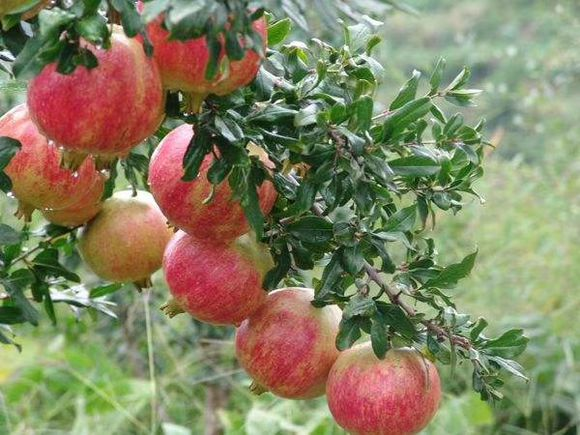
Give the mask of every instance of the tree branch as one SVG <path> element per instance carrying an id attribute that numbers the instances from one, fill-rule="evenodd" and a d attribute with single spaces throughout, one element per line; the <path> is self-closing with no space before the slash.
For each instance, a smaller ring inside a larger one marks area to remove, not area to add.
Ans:
<path id="1" fill-rule="evenodd" d="M 383 293 L 387 295 L 391 303 L 402 308 L 409 317 L 414 317 L 416 313 L 415 309 L 405 301 L 400 298 L 400 292 L 398 292 L 384 281 L 380 276 L 379 272 L 367 262 L 365 262 L 364 267 L 365 271 L 371 280 L 377 284 Z M 420 322 L 430 331 L 434 333 L 439 337 L 445 337 L 453 344 L 468 350 L 472 347 L 471 342 L 466 338 L 462 336 L 452 334 L 447 330 L 431 321 L 424 320 Z"/>

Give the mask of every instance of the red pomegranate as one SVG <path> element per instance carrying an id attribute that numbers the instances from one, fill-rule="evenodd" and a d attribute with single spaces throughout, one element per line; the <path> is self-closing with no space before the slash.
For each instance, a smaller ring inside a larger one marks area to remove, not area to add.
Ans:
<path id="1" fill-rule="evenodd" d="M 134 198 L 131 191 L 123 191 L 116 193 L 103 203 L 101 212 L 84 228 L 79 241 L 79 249 L 82 257 L 95 274 L 106 280 L 118 282 L 134 282 L 140 289 L 151 286 L 150 276 L 161 267 L 164 251 L 172 235 L 166 224 L 166 220 L 149 193 L 141 191 Z"/>
<path id="2" fill-rule="evenodd" d="M 54 224 L 72 228 L 80 226 L 86 223 L 95 217 L 102 208 L 102 204 L 101 199 L 103 195 L 106 178 L 103 174 L 100 182 L 96 183 L 92 188 L 88 190 L 82 198 L 78 202 L 71 206 L 61 210 L 52 210 L 50 209 L 42 210 L 43 215 L 46 220 Z"/>
<path id="3" fill-rule="evenodd" d="M 58 149 L 54 145 L 49 143 L 46 139 L 38 130 L 30 118 L 28 110 L 25 105 L 19 105 L 0 118 L 0 135 L 20 141 L 22 146 L 5 169 L 5 172 L 12 181 L 12 193 L 19 201 L 19 210 L 17 215 L 29 220 L 34 209 L 51 209 L 58 210 L 69 207 L 79 201 L 87 191 L 102 183 L 101 174 L 95 170 L 93 159 L 86 160 L 76 173 L 60 168 Z"/>
<path id="4" fill-rule="evenodd" d="M 440 380 L 437 369 L 432 363 L 415 350 L 407 348 L 389 350 L 384 360 L 380 360 L 374 355 L 370 342 L 355 346 L 341 353 L 329 374 L 326 392 L 330 410 L 337 423 L 350 433 L 360 435 L 407 435 L 419 433 L 431 420 L 437 411 L 441 395 Z"/>
<path id="5" fill-rule="evenodd" d="M 226 244 L 249 231 L 249 226 L 240 203 L 231 199 L 232 192 L 226 180 L 215 189 L 211 202 L 203 204 L 210 195 L 213 187 L 207 178 L 207 172 L 214 158 L 210 153 L 204 160 L 197 178 L 191 182 L 182 182 L 184 156 L 193 134 L 191 125 L 184 124 L 168 134 L 157 148 L 151 160 L 149 174 L 149 183 L 152 194 L 170 223 L 176 227 L 201 240 L 207 240 L 215 244 L 221 243 Z M 264 214 L 269 214 L 277 198 L 275 187 L 270 181 L 265 181 L 259 189 L 260 206 Z M 259 158 L 268 165 L 267 156 L 265 152 Z"/>
<path id="6" fill-rule="evenodd" d="M 334 345 L 341 317 L 341 311 L 336 305 L 316 309 L 311 303 L 314 296 L 314 290 L 299 288 L 285 288 L 270 293 L 263 305 L 238 328 L 236 336 L 236 355 L 241 365 L 254 380 L 257 388 L 268 390 L 278 396 L 291 399 L 308 399 L 323 395 L 328 374 L 339 353 Z"/>
<path id="7" fill-rule="evenodd" d="M 238 325 L 259 308 L 266 298 L 266 293 L 261 284 L 266 273 L 273 267 L 273 262 L 266 248 L 258 243 L 249 235 L 244 235 L 229 245 L 200 242 L 180 230 L 168 245 L 164 257 L 164 273 L 173 298 L 164 308 L 169 317 L 184 311 L 200 321 L 216 325 Z"/>
<path id="8" fill-rule="evenodd" d="M 193 99 L 199 104 L 210 94 L 225 95 L 251 83 L 255 78 L 261 64 L 261 56 L 255 51 L 250 49 L 246 51 L 244 58 L 238 61 L 231 61 L 227 60 L 223 41 L 220 57 L 220 71 L 214 79 L 206 80 L 205 75 L 210 56 L 206 39 L 202 37 L 188 41 L 169 40 L 169 32 L 162 27 L 163 18 L 159 17 L 148 25 L 148 34 L 154 46 L 154 57 L 158 64 L 161 72 L 164 87 L 171 90 L 179 90 L 194 95 Z M 264 17 L 254 22 L 253 28 L 262 37 L 265 50 L 267 42 L 267 24 Z M 143 8 L 142 2 L 139 2 L 139 10 Z"/>
<path id="9" fill-rule="evenodd" d="M 113 26 L 110 50 L 90 47 L 100 63 L 94 70 L 79 66 L 71 75 L 63 75 L 57 72 L 55 64 L 48 65 L 29 85 L 28 102 L 32 117 L 42 132 L 66 150 L 65 161 L 70 167 L 74 167 L 87 155 L 96 155 L 99 168 L 106 167 L 117 157 L 125 157 L 129 151 L 155 132 L 163 119 L 164 111 L 164 96 L 159 72 L 155 62 L 146 56 L 141 43 L 134 39 L 127 38 L 119 26 Z"/>

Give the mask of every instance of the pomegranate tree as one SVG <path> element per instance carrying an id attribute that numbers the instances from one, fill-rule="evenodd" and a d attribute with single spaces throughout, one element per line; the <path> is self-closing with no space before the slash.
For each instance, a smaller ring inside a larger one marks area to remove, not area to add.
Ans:
<path id="1" fill-rule="evenodd" d="M 75 173 L 60 167 L 58 149 L 42 135 L 30 118 L 26 105 L 19 105 L 0 118 L 0 135 L 17 140 L 21 143 L 21 148 L 14 156 L 5 170 L 12 183 L 12 193 L 19 202 L 19 207 L 17 215 L 29 220 L 34 209 L 47 209 L 60 210 L 71 206 L 80 201 L 86 192 L 103 186 L 102 175 L 97 172 L 92 159 L 87 159 Z"/>
<path id="2" fill-rule="evenodd" d="M 165 218 L 149 193 L 142 191 L 138 192 L 137 196 L 132 196 L 132 191 L 121 191 L 105 201 L 99 214 L 85 227 L 80 236 L 79 247 L 82 257 L 95 274 L 106 280 L 117 282 L 133 282 L 140 288 L 145 288 L 151 285 L 150 276 L 161 267 L 165 248 L 171 237 L 172 233 L 167 227 Z"/>
<path id="3" fill-rule="evenodd" d="M 470 74 L 465 68 L 446 84 L 445 60 L 438 61 L 427 84 L 416 70 L 393 101 L 376 101 L 384 68 L 372 54 L 380 39 L 374 19 L 343 27 L 344 43 L 337 47 L 320 40 L 283 42 L 291 27 L 290 19 L 273 20 L 268 26 L 268 49 L 260 59 L 266 34 L 262 3 L 243 0 L 150 1 L 140 16 L 132 0 L 92 1 L 59 1 L 35 23 L 18 26 L 14 18 L 3 19 L 0 34 L 3 68 L 22 81 L 39 72 L 30 84 L 28 96 L 31 118 L 21 130 L 10 127 L 1 132 L 24 143 L 0 137 L 0 190 L 8 192 L 12 178 L 15 195 L 28 207 L 41 207 L 48 219 L 73 228 L 18 228 L 0 224 L 0 316 L 6 324 L 38 323 L 37 301 L 54 321 L 53 296 L 80 279 L 64 260 L 78 247 L 88 265 L 103 279 L 145 285 L 162 263 L 174 298 L 165 309 L 171 315 L 183 310 L 209 324 L 239 324 L 234 345 L 240 364 L 254 380 L 254 389 L 293 399 L 308 399 L 328 393 L 330 409 L 339 424 L 355 434 L 412 434 L 424 427 L 436 412 L 441 390 L 435 366 L 410 348 L 421 348 L 442 365 L 460 361 L 473 365 L 473 388 L 485 400 L 501 399 L 502 376 L 507 372 L 525 378 L 515 359 L 526 347 L 527 339 L 518 328 L 491 339 L 485 330 L 487 322 L 459 312 L 449 291 L 474 268 L 477 251 L 452 264 L 440 265 L 431 227 L 442 212 L 458 213 L 475 193 L 474 184 L 482 175 L 484 153 L 483 122 L 472 126 L 459 114 L 445 114 L 448 104 L 471 105 L 479 90 L 465 88 Z M 57 148 L 63 148 L 67 165 L 73 167 L 90 154 L 99 168 L 126 154 L 152 133 L 162 142 L 149 161 L 145 147 L 111 169 L 110 189 L 125 181 L 140 189 L 148 178 L 152 194 L 118 193 L 99 206 L 100 188 L 84 179 L 97 176 L 91 156 L 76 175 L 59 169 Z M 107 285 L 90 289 L 90 306 L 121 286 Z M 57 302 L 87 305 L 73 290 Z M 10 329 L 0 327 L 0 342 L 11 342 Z M 253 80 L 263 59 L 264 67 L 250 88 L 231 92 Z M 77 237 L 74 229 L 101 208 Z M 167 122 L 159 131 L 167 92 Z M 352 347 L 364 333 L 372 343 Z M 153 406 L 150 432 L 159 431 Z M 356 2 L 349 2 L 349 17 L 357 16 Z M 166 222 L 181 230 L 173 238 Z M 153 41 L 155 59 L 145 57 Z M 114 22 L 121 22 L 128 39 Z M 392 349 L 393 342 L 408 349 Z"/>
<path id="4" fill-rule="evenodd" d="M 263 17 L 254 22 L 252 29 L 262 37 L 264 45 L 255 49 L 248 49 L 241 60 L 232 60 L 227 57 L 222 37 L 221 43 L 221 50 L 218 61 L 220 65 L 219 71 L 215 77 L 211 79 L 206 78 L 206 72 L 211 58 L 206 37 L 201 37 L 184 42 L 176 40 L 171 40 L 169 31 L 163 28 L 163 17 L 159 17 L 147 26 L 148 34 L 154 47 L 154 57 L 159 66 L 164 87 L 171 90 L 180 90 L 187 94 L 192 101 L 193 111 L 197 111 L 201 103 L 209 94 L 226 95 L 240 88 L 249 84 L 255 79 L 262 61 L 260 51 L 265 50 L 267 41 L 267 23 Z M 143 9 L 142 1 L 138 8 Z"/>
<path id="5" fill-rule="evenodd" d="M 431 420 L 437 411 L 441 396 L 440 380 L 437 369 L 432 363 L 416 350 L 407 348 L 389 350 L 382 361 L 374 354 L 370 341 L 356 346 L 341 353 L 330 372 L 326 389 L 329 408 L 337 423 L 350 433 L 360 435 L 407 435 L 419 433 Z"/>
<path id="6" fill-rule="evenodd" d="M 46 209 L 42 211 L 44 218 L 51 223 L 62 226 L 74 228 L 86 223 L 95 217 L 102 207 L 102 203 L 101 199 L 104 192 L 106 177 L 102 174 L 100 182 L 95 183 L 79 200 L 78 202 L 66 208 L 59 210 Z"/>
<path id="7" fill-rule="evenodd" d="M 151 159 L 149 174 L 149 183 L 152 194 L 170 223 L 196 238 L 209 241 L 214 244 L 226 244 L 250 230 L 241 204 L 232 199 L 232 191 L 226 182 L 214 188 L 208 179 L 207 174 L 213 160 L 212 154 L 206 155 L 196 179 L 190 182 L 181 180 L 184 174 L 183 163 L 184 156 L 194 133 L 190 125 L 185 124 L 171 131 L 159 145 Z M 258 192 L 261 210 L 266 215 L 272 210 L 277 197 L 276 189 L 270 181 L 264 181 Z M 264 152 L 259 156 L 266 165 L 272 164 Z"/>
<path id="8" fill-rule="evenodd" d="M 263 305 L 238 328 L 236 335 L 236 355 L 241 365 L 254 380 L 256 389 L 269 391 L 281 397 L 293 399 L 310 399 L 324 394 L 328 374 L 339 353 L 335 346 L 335 342 L 342 313 L 338 306 L 328 306 L 316 309 L 312 304 L 314 297 L 314 290 L 302 288 L 286 288 L 271 292 Z"/>
<path id="9" fill-rule="evenodd" d="M 164 258 L 164 267 L 165 277 L 173 298 L 164 308 L 167 314 L 171 316 L 185 311 L 197 319 L 214 325 L 238 325 L 259 308 L 266 298 L 266 293 L 262 287 L 262 282 L 265 274 L 272 267 L 273 263 L 266 247 L 256 243 L 252 236 L 244 235 L 228 245 L 200 242 L 180 230 L 168 245 Z"/>
<path id="10" fill-rule="evenodd" d="M 128 38 L 120 27 L 113 26 L 110 49 L 90 47 L 100 65 L 92 69 L 77 67 L 72 74 L 64 75 L 58 72 L 56 63 L 48 65 L 30 83 L 28 94 L 28 103 L 32 117 L 42 132 L 57 144 L 66 150 L 65 163 L 74 169 L 87 155 L 95 155 L 99 168 L 108 166 L 117 158 L 123 158 L 136 146 L 156 131 L 164 117 L 164 97 L 159 72 L 155 62 L 145 55 L 142 44 L 136 40 Z M 120 111 L 121 106 L 131 110 Z"/>

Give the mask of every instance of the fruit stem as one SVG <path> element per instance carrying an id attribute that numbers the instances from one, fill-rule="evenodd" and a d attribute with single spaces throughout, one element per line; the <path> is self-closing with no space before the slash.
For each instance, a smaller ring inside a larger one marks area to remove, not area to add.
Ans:
<path id="1" fill-rule="evenodd" d="M 136 281 L 135 280 L 134 285 L 138 288 L 136 289 L 140 292 L 144 289 L 153 287 L 152 286 L 152 281 L 150 276 Z"/>
<path id="2" fill-rule="evenodd" d="M 88 156 L 87 154 L 69 150 L 65 149 L 61 149 L 61 154 L 60 165 L 62 168 L 74 171 L 78 170 Z"/>
<path id="3" fill-rule="evenodd" d="M 35 207 L 25 202 L 19 200 L 18 202 L 18 206 L 17 210 L 14 215 L 17 219 L 23 219 L 25 223 L 27 223 L 31 222 L 32 213 L 34 212 L 35 208 Z"/>
<path id="4" fill-rule="evenodd" d="M 185 313 L 185 311 L 182 307 L 180 303 L 174 298 L 168 300 L 165 304 L 160 307 L 161 311 L 170 318 L 172 318 L 178 315 L 178 314 Z"/>
<path id="5" fill-rule="evenodd" d="M 186 107 L 187 112 L 191 114 L 197 114 L 201 113 L 202 106 L 204 101 L 209 94 L 186 93 L 188 94 L 184 94 L 184 99 Z"/>
<path id="6" fill-rule="evenodd" d="M 117 160 L 117 156 L 104 155 L 100 155 L 95 157 L 95 166 L 98 171 L 109 170 L 113 167 Z"/>
<path id="7" fill-rule="evenodd" d="M 257 396 L 258 396 L 267 392 L 268 392 L 268 389 L 267 389 L 263 386 L 255 381 L 253 381 L 250 386 L 249 389 L 251 393 Z"/>

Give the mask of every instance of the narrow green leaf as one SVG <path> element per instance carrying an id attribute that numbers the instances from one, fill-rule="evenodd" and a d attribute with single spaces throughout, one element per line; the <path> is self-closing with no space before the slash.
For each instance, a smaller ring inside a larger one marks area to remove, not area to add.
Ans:
<path id="1" fill-rule="evenodd" d="M 417 206 L 413 205 L 402 209 L 391 215 L 385 224 L 383 230 L 387 232 L 403 232 L 412 230 L 414 227 L 416 219 L 416 207 Z"/>
<path id="2" fill-rule="evenodd" d="M 474 266 L 478 251 L 475 252 L 467 256 L 459 263 L 452 264 L 443 269 L 436 278 L 431 279 L 425 283 L 424 287 L 429 288 L 429 287 L 444 288 L 452 288 L 462 279 L 469 275 Z"/>
<path id="3" fill-rule="evenodd" d="M 292 28 L 292 21 L 288 18 L 286 18 L 275 22 L 269 25 L 268 30 L 268 46 L 272 47 L 277 45 L 283 42 L 288 36 Z"/>
<path id="4" fill-rule="evenodd" d="M 441 165 L 437 162 L 426 156 L 410 156 L 408 157 L 404 157 L 389 161 L 388 165 L 396 175 L 403 176 L 410 176 L 414 177 L 436 175 L 441 169 Z"/>

